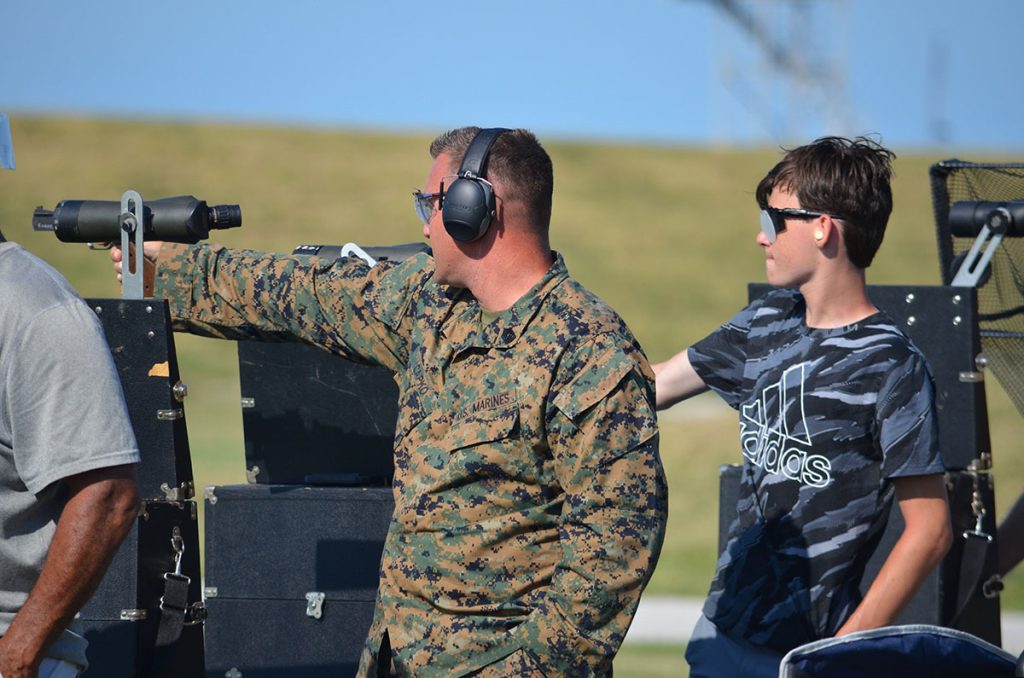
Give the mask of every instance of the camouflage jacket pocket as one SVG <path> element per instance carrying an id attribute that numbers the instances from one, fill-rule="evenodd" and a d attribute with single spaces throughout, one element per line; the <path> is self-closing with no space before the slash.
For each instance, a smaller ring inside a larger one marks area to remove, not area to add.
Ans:
<path id="1" fill-rule="evenodd" d="M 485 399 L 471 405 L 465 411 L 454 414 L 445 442 L 444 446 L 451 451 L 499 441 L 518 436 L 519 420 L 519 411 L 516 401 L 508 396 L 493 396 L 491 400 Z"/>

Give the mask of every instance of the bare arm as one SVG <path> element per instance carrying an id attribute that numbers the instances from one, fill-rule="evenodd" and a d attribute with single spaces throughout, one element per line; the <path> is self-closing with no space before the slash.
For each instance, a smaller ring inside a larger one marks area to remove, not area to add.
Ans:
<path id="1" fill-rule="evenodd" d="M 666 361 L 651 365 L 656 375 L 656 408 L 661 411 L 683 400 L 698 394 L 707 390 L 707 386 L 694 369 L 690 363 L 687 350 L 683 350 Z"/>
<path id="2" fill-rule="evenodd" d="M 905 528 L 861 603 L 838 632 L 837 636 L 890 624 L 909 601 L 923 581 L 944 556 L 952 541 L 948 506 L 943 475 L 935 474 L 894 479 L 897 502 L 905 523 Z"/>
<path id="3" fill-rule="evenodd" d="M 5 678 L 34 677 L 48 647 L 68 625 L 96 589 L 119 546 L 139 513 L 134 465 L 123 465 L 86 472 L 64 479 L 70 490 L 70 495 L 59 521 L 41 574 L 25 603 L 0 641 L 0 673 Z"/>

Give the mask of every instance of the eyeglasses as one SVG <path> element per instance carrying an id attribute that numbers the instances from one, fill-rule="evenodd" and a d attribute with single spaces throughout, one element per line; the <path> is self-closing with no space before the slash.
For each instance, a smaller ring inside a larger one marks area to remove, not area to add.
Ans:
<path id="1" fill-rule="evenodd" d="M 440 191 L 431 193 L 424 193 L 418 190 L 413 192 L 414 202 L 414 206 L 417 214 L 424 224 L 428 224 L 433 216 L 436 209 L 440 209 L 443 204 L 444 194 L 443 183 Z M 437 202 L 436 207 L 434 202 L 436 198 Z"/>
<path id="2" fill-rule="evenodd" d="M 767 206 L 760 212 L 760 227 L 770 244 L 775 242 L 778 234 L 786 230 L 785 219 L 800 219 L 805 220 L 817 218 L 823 216 L 829 216 L 835 219 L 842 219 L 842 217 L 833 214 L 794 208 L 775 208 Z"/>

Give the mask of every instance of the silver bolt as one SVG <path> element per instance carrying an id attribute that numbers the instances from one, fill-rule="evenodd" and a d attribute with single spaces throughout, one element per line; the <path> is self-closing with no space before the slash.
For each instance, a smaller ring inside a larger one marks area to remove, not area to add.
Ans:
<path id="1" fill-rule="evenodd" d="M 955 316 L 952 321 L 952 322 L 954 326 L 958 326 L 961 324 L 962 320 L 960 316 Z"/>
<path id="2" fill-rule="evenodd" d="M 913 302 L 916 296 L 912 293 L 908 293 L 906 296 L 905 300 L 908 304 Z"/>
<path id="3" fill-rule="evenodd" d="M 910 316 L 907 320 L 907 325 L 910 326 L 914 325 L 916 323 L 916 319 L 914 316 Z"/>

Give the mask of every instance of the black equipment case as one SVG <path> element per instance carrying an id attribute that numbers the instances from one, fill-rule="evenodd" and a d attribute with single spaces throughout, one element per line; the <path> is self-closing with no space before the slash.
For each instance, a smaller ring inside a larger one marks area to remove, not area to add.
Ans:
<path id="1" fill-rule="evenodd" d="M 379 577 L 380 558 L 393 508 L 392 489 L 381 487 L 309 487 L 253 484 L 209 487 L 205 491 L 205 591 L 209 617 L 206 623 L 207 676 L 309 677 L 354 675 L 372 618 Z"/>
<path id="2" fill-rule="evenodd" d="M 140 451 L 141 461 L 137 468 L 138 489 L 143 500 L 138 517 L 91 600 L 81 610 L 80 618 L 89 646 L 86 653 L 90 664 L 85 677 L 118 678 L 123 676 L 190 677 L 202 675 L 204 663 L 198 521 L 191 464 L 183 403 L 187 390 L 180 381 L 166 300 L 89 299 L 85 302 L 94 310 L 102 325 L 124 390 L 128 411 Z M 180 577 L 174 578 L 180 560 Z"/>
<path id="3" fill-rule="evenodd" d="M 239 376 L 242 394 L 242 410 L 247 476 L 250 482 L 265 484 L 328 485 L 390 485 L 393 474 L 393 442 L 397 417 L 398 389 L 390 372 L 383 368 L 355 363 L 312 346 L 293 343 L 249 342 L 238 342 Z"/>
<path id="4" fill-rule="evenodd" d="M 194 496 L 193 476 L 183 403 L 188 391 L 180 379 L 167 302 L 160 299 L 129 300 L 117 299 L 89 299 L 85 302 L 94 310 L 103 327 L 121 382 L 142 461 L 137 470 L 138 492 L 143 499 L 185 500 Z"/>
<path id="5" fill-rule="evenodd" d="M 398 411 L 398 390 L 392 374 L 383 368 L 356 363 L 312 346 L 293 343 L 247 342 L 238 342 L 238 352 L 247 478 L 251 483 L 344 486 L 390 486 L 393 475 L 393 442 Z M 429 249 L 423 243 L 361 248 L 351 243 L 347 245 L 297 245 L 292 254 L 330 259 L 356 255 L 371 262 L 400 261 Z"/>
<path id="6" fill-rule="evenodd" d="M 134 526 L 122 544 L 96 593 L 81 610 L 80 621 L 89 644 L 87 651 L 89 667 L 83 676 L 100 678 L 163 677 L 192 677 L 202 675 L 204 663 L 203 629 L 201 624 L 191 623 L 182 627 L 177 642 L 157 649 L 157 636 L 162 614 L 160 601 L 165 592 L 165 574 L 176 572 L 178 556 L 180 552 L 180 573 L 188 577 L 188 601 L 193 603 L 201 600 L 198 527 L 195 502 L 145 501 Z"/>

